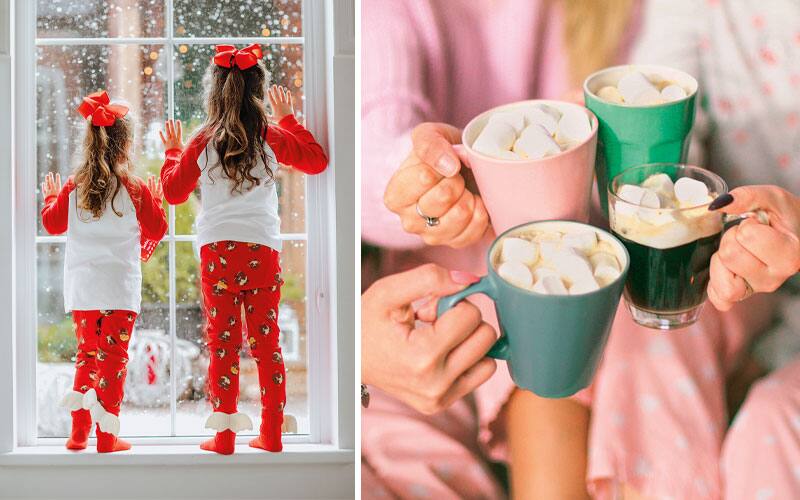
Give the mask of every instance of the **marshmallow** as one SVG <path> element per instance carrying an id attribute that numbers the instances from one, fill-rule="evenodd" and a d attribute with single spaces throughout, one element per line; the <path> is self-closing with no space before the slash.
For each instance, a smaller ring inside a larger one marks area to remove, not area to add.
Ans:
<path id="1" fill-rule="evenodd" d="M 579 280 L 575 282 L 570 286 L 569 290 L 569 294 L 572 295 L 588 293 L 599 289 L 600 287 L 598 283 L 592 275 L 584 276 Z"/>
<path id="2" fill-rule="evenodd" d="M 549 261 L 560 251 L 561 246 L 560 241 L 556 240 L 540 240 L 539 245 L 540 253 L 543 258 Z"/>
<path id="3" fill-rule="evenodd" d="M 617 191 L 617 196 L 623 200 L 637 206 L 640 206 L 650 208 L 660 208 L 660 201 L 658 196 L 653 190 L 634 185 L 626 184 L 621 186 Z"/>
<path id="4" fill-rule="evenodd" d="M 524 111 L 527 124 L 531 125 L 535 124 L 540 125 L 545 128 L 550 135 L 555 134 L 558 124 L 558 122 L 562 115 L 560 111 L 552 107 L 544 105 L 531 107 Z"/>
<path id="5" fill-rule="evenodd" d="M 516 137 L 516 132 L 512 126 L 504 122 L 496 121 L 486 125 L 472 145 L 473 149 L 478 152 L 489 155 L 493 155 L 498 150 L 510 150 Z"/>
<path id="6" fill-rule="evenodd" d="M 623 104 L 624 100 L 622 96 L 617 87 L 611 86 L 605 86 L 596 93 L 597 97 L 605 101 L 617 104 Z"/>
<path id="7" fill-rule="evenodd" d="M 511 111 L 499 111 L 492 114 L 488 120 L 487 125 L 497 122 L 505 123 L 513 127 L 516 134 L 519 134 L 526 126 L 525 114 L 523 112 L 510 110 Z"/>
<path id="8" fill-rule="evenodd" d="M 663 88 L 660 93 L 662 98 L 666 101 L 672 101 L 679 100 L 684 98 L 688 95 L 683 88 L 678 85 L 674 84 L 670 84 Z"/>
<path id="9" fill-rule="evenodd" d="M 593 267 L 593 276 L 603 284 L 608 284 L 617 278 L 621 274 L 620 266 L 614 254 L 603 252 L 597 252 L 590 257 L 590 261 Z"/>
<path id="10" fill-rule="evenodd" d="M 525 128 L 514 144 L 513 151 L 524 158 L 537 159 L 556 154 L 561 152 L 561 148 L 553 139 L 543 126 L 536 124 L 532 124 Z"/>
<path id="11" fill-rule="evenodd" d="M 647 208 L 639 208 L 637 215 L 639 219 L 653 226 L 662 226 L 676 221 L 670 210 L 663 210 Z"/>
<path id="12" fill-rule="evenodd" d="M 637 106 L 646 106 L 659 104 L 663 104 L 665 101 L 662 96 L 660 92 L 655 88 L 647 88 L 637 95 L 630 103 Z"/>
<path id="13" fill-rule="evenodd" d="M 589 118 L 582 108 L 565 108 L 557 127 L 555 138 L 558 143 L 568 145 L 582 142 L 591 135 L 592 130 Z"/>
<path id="14" fill-rule="evenodd" d="M 499 276 L 513 285 L 523 288 L 528 288 L 532 285 L 533 281 L 532 275 L 529 269 L 525 264 L 518 262 L 504 262 L 498 267 L 497 272 Z"/>
<path id="15" fill-rule="evenodd" d="M 535 282 L 541 281 L 544 277 L 548 276 L 552 276 L 556 277 L 560 279 L 559 274 L 551 268 L 542 266 L 539 266 L 534 270 L 533 275 Z"/>
<path id="16" fill-rule="evenodd" d="M 707 185 L 700 181 L 687 177 L 682 177 L 675 182 L 674 187 L 675 196 L 682 206 L 692 206 L 701 205 L 709 201 L 709 193 Z"/>
<path id="17" fill-rule="evenodd" d="M 532 288 L 533 291 L 543 294 L 550 295 L 567 295 L 568 292 L 560 278 L 553 275 L 548 275 L 539 280 Z"/>
<path id="18" fill-rule="evenodd" d="M 567 233 L 562 239 L 563 245 L 573 248 L 586 254 L 594 250 L 597 244 L 597 234 L 594 230 L 584 231 Z"/>
<path id="19" fill-rule="evenodd" d="M 519 160 L 523 158 L 513 151 L 503 150 L 498 149 L 493 152 L 483 152 L 483 154 L 486 154 L 495 158 L 506 160 Z"/>
<path id="20" fill-rule="evenodd" d="M 661 201 L 661 207 L 668 207 L 674 197 L 674 184 L 671 178 L 667 174 L 662 173 L 649 176 L 640 186 L 651 190 L 656 193 Z"/>
<path id="21" fill-rule="evenodd" d="M 539 253 L 536 243 L 521 238 L 509 237 L 502 240 L 502 251 L 501 256 L 503 262 L 519 262 L 528 265 L 534 264 L 538 259 Z"/>
<path id="22" fill-rule="evenodd" d="M 631 71 L 619 80 L 617 87 L 625 102 L 629 104 L 633 104 L 642 105 L 647 104 L 649 100 L 662 98 L 660 94 L 656 88 L 644 74 L 638 71 Z"/>
<path id="23" fill-rule="evenodd" d="M 565 278 L 572 283 L 581 281 L 587 276 L 592 276 L 592 269 L 588 260 L 574 249 L 566 246 L 554 254 L 550 260 L 553 267 L 559 274 L 563 278 Z"/>

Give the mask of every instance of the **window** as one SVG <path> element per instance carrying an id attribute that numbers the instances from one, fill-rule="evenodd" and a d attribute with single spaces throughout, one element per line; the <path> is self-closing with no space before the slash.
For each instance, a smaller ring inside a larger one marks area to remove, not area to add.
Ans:
<path id="1" fill-rule="evenodd" d="M 324 109 L 306 81 L 318 67 L 304 64 L 309 60 L 304 28 L 303 0 L 90 0 L 38 0 L 36 16 L 36 92 L 30 99 L 35 108 L 35 163 L 38 182 L 49 172 L 60 172 L 63 179 L 70 173 L 82 142 L 84 123 L 75 110 L 82 96 L 100 89 L 129 102 L 136 125 L 134 162 L 138 176 L 159 172 L 164 153 L 157 134 L 166 118 L 182 119 L 186 138 L 203 122 L 202 77 L 217 43 L 261 43 L 274 82 L 287 86 L 294 93 L 297 118 L 309 120 Z M 130 346 L 130 362 L 122 413 L 122 436 L 137 437 L 189 437 L 212 433 L 202 428 L 210 409 L 204 390 L 207 359 L 202 339 L 202 313 L 200 309 L 198 259 L 193 225 L 199 201 L 193 195 L 186 204 L 169 208 L 169 232 L 150 261 L 143 265 L 143 305 Z M 285 282 L 280 313 L 281 339 L 287 367 L 287 414 L 296 417 L 298 441 L 315 441 L 320 439 L 318 426 L 329 410 L 323 402 L 316 403 L 310 381 L 325 374 L 315 374 L 308 359 L 320 359 L 327 320 L 316 303 L 327 282 L 316 259 L 328 244 L 322 231 L 313 231 L 321 208 L 323 183 L 308 179 L 302 174 L 287 168 L 279 170 L 278 181 L 284 250 L 281 257 Z M 24 307 L 18 324 L 35 332 L 36 343 L 27 350 L 36 363 L 21 361 L 19 369 L 36 379 L 36 401 L 27 403 L 28 411 L 36 410 L 35 426 L 21 424 L 24 440 L 31 444 L 37 438 L 62 438 L 69 432 L 69 412 L 57 405 L 64 393 L 71 389 L 75 340 L 70 317 L 63 312 L 62 285 L 64 238 L 49 236 L 32 218 L 30 236 L 35 243 L 35 282 L 29 283 L 32 307 Z M 261 416 L 255 365 L 246 348 L 242 352 L 240 410 L 252 416 L 256 430 Z M 37 197 L 36 219 L 42 200 Z"/>

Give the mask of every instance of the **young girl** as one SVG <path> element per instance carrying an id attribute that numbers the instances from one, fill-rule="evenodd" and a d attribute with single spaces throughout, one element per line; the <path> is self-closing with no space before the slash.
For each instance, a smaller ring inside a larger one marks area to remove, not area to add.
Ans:
<path id="1" fill-rule="evenodd" d="M 71 311 L 78 344 L 73 391 L 65 396 L 63 404 L 72 411 L 72 432 L 66 446 L 72 450 L 86 449 L 93 418 L 97 423 L 97 451 L 101 453 L 128 450 L 131 444 L 117 438 L 120 424 L 118 418 L 126 373 L 127 348 L 140 307 L 142 275 L 139 260 L 147 260 L 166 231 L 167 225 L 160 184 L 153 175 L 146 183 L 132 174 L 133 166 L 129 157 L 133 131 L 132 122 L 126 118 L 128 107 L 111 103 L 106 91 L 88 95 L 78 109 L 87 122 L 82 161 L 62 187 L 60 175 L 49 173 L 41 187 L 46 200 L 41 213 L 44 227 L 50 234 L 67 233 L 64 270 L 64 300 L 66 313 Z"/>
<path id="2" fill-rule="evenodd" d="M 204 79 L 207 119 L 184 150 L 181 141 L 181 122 L 168 121 L 161 137 L 166 149 L 166 160 L 160 174 L 167 201 L 172 204 L 184 203 L 199 183 L 201 207 L 197 220 L 198 244 L 201 248 L 202 293 L 207 322 L 206 339 L 210 358 L 208 384 L 209 397 L 214 409 L 205 426 L 217 431 L 216 436 L 202 444 L 200 448 L 223 454 L 233 454 L 236 432 L 253 428 L 249 416 L 237 412 L 239 389 L 239 352 L 245 325 L 251 352 L 258 366 L 262 406 L 262 420 L 259 436 L 250 442 L 250 446 L 276 452 L 282 450 L 281 431 L 285 401 L 285 370 L 279 345 L 278 308 L 282 282 L 279 261 L 281 246 L 275 174 L 281 162 L 308 174 L 318 174 L 327 167 L 327 156 L 313 137 L 294 117 L 292 97 L 288 90 L 274 86 L 267 92 L 276 125 L 269 124 L 264 99 L 268 81 L 260 46 L 254 44 L 240 50 L 228 45 L 219 45 Z"/>

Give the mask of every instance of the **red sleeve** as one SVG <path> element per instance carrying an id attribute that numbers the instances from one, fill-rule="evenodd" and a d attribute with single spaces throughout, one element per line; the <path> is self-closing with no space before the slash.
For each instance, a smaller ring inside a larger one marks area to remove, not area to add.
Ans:
<path id="1" fill-rule="evenodd" d="M 150 258 L 167 230 L 167 217 L 161 201 L 155 197 L 143 180 L 135 177 L 126 180 L 126 187 L 133 202 L 141 234 L 140 242 L 141 246 L 141 260 L 145 262 Z"/>
<path id="2" fill-rule="evenodd" d="M 166 150 L 166 158 L 161 170 L 160 176 L 165 198 L 168 203 L 175 205 L 185 202 L 196 187 L 201 171 L 196 161 L 206 146 L 208 139 L 201 133 L 192 138 L 186 148 L 182 151 L 177 148 Z"/>
<path id="3" fill-rule="evenodd" d="M 66 232 L 68 227 L 69 205 L 69 195 L 75 188 L 74 179 L 70 176 L 62 187 L 61 191 L 56 195 L 48 196 L 45 200 L 41 213 L 43 225 L 46 231 L 52 235 L 58 235 Z"/>
<path id="4" fill-rule="evenodd" d="M 294 115 L 287 115 L 275 126 L 269 126 L 266 135 L 267 142 L 274 152 L 277 161 L 308 174 L 318 174 L 324 171 L 328 164 L 328 159 L 323 149 L 316 141 L 311 133 L 307 130 L 295 119 Z"/>

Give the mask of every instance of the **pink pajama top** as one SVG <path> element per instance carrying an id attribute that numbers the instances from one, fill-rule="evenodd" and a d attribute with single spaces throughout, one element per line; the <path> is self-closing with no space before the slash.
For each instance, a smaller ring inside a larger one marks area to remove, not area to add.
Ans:
<path id="1" fill-rule="evenodd" d="M 567 57 L 562 46 L 561 12 L 555 7 L 547 7 L 548 2 L 533 0 L 501 0 L 489 1 L 461 0 L 373 0 L 362 5 L 362 239 L 368 243 L 395 251 L 385 252 L 383 274 L 426 262 L 435 262 L 447 267 L 481 274 L 486 272 L 484 256 L 492 235 L 487 235 L 481 243 L 466 249 L 454 250 L 444 247 L 426 247 L 420 237 L 403 232 L 398 216 L 386 210 L 382 195 L 391 176 L 411 150 L 410 132 L 414 126 L 427 121 L 445 122 L 463 128 L 473 116 L 492 107 L 515 101 L 536 98 L 559 99 L 569 90 Z M 514 386 L 505 367 L 500 367 L 492 378 L 476 391 L 481 428 L 480 441 L 500 452 L 494 444 L 502 442 L 501 432 L 493 432 L 501 410 Z M 495 323 L 493 306 L 481 296 L 474 300 L 488 321 Z"/>

